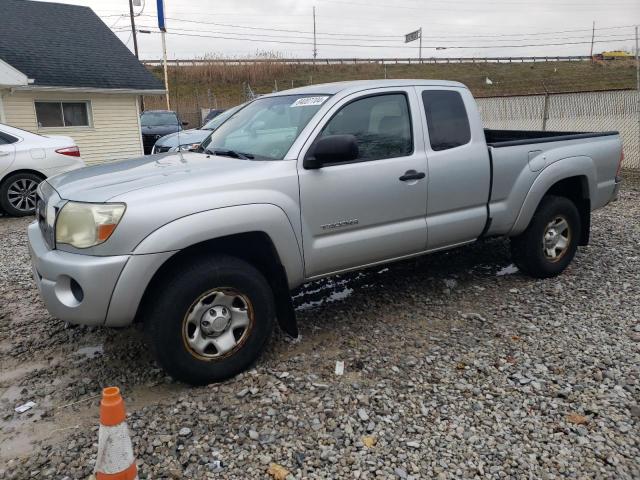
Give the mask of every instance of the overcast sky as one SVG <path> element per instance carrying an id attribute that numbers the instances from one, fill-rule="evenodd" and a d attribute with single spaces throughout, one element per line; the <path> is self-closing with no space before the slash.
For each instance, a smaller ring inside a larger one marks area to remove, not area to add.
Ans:
<path id="1" fill-rule="evenodd" d="M 596 21 L 595 52 L 614 49 L 634 49 L 634 24 L 640 24 L 640 0 L 314 0 L 165 0 L 168 57 L 181 59 L 207 56 L 228 57 L 253 57 L 262 52 L 271 52 L 280 56 L 310 58 L 313 53 L 313 31 L 312 8 L 316 6 L 317 50 L 318 58 L 352 57 L 418 57 L 418 42 L 404 44 L 404 34 L 423 27 L 423 57 L 569 55 L 589 55 L 592 21 Z M 90 6 L 132 49 L 128 0 L 58 0 L 58 2 Z M 157 32 L 156 0 L 142 0 L 143 6 L 135 7 L 138 28 Z M 141 58 L 161 58 L 160 34 L 140 34 L 138 38 Z M 520 48 L 509 48 L 514 45 L 533 45 Z"/>

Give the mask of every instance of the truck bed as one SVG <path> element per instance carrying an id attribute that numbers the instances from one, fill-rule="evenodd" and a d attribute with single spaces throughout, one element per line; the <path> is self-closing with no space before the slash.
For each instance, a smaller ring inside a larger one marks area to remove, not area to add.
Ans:
<path id="1" fill-rule="evenodd" d="M 571 140 L 590 138 L 603 136 L 618 135 L 617 131 L 597 132 L 536 131 L 520 130 L 504 130 L 484 129 L 485 137 L 487 145 L 495 148 L 531 144 Z"/>

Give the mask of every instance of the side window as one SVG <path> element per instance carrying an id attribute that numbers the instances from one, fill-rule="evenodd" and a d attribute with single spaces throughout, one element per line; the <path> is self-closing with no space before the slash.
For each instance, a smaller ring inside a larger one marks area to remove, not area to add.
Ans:
<path id="1" fill-rule="evenodd" d="M 431 147 L 435 151 L 445 150 L 467 144 L 471 138 L 470 128 L 467 114 L 462 97 L 459 92 L 446 90 L 424 90 L 422 95 Z"/>
<path id="2" fill-rule="evenodd" d="M 18 139 L 10 135 L 3 132 L 0 132 L 0 145 L 9 144 L 17 142 Z"/>
<path id="3" fill-rule="evenodd" d="M 413 150 L 413 144 L 411 124 L 407 100 L 405 94 L 384 94 L 360 99 L 346 105 L 326 124 L 319 136 L 342 134 L 350 134 L 356 137 L 360 153 L 359 160 L 374 160 L 399 157 L 410 155 Z"/>

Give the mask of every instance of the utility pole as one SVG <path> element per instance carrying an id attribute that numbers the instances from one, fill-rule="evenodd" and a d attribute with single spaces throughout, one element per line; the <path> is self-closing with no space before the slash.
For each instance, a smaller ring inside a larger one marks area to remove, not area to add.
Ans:
<path id="1" fill-rule="evenodd" d="M 419 32 L 419 58 L 421 64 L 422 62 L 422 27 L 420 27 Z"/>
<path id="2" fill-rule="evenodd" d="M 313 52 L 314 64 L 317 56 L 316 33 L 316 21 L 315 6 L 313 6 Z"/>
<path id="3" fill-rule="evenodd" d="M 133 0 L 129 0 L 129 5 L 131 26 L 135 57 L 139 59 L 139 53 L 137 39 L 137 34 L 136 29 L 134 12 L 133 5 Z M 144 112 L 144 97 L 140 95 L 139 100 L 140 104 L 140 110 Z"/>
<path id="4" fill-rule="evenodd" d="M 590 60 L 592 64 L 593 62 L 593 50 L 594 46 L 595 30 L 595 19 L 593 22 L 592 31 L 592 35 L 590 51 Z"/>
<path id="5" fill-rule="evenodd" d="M 170 110 L 169 87 L 168 80 L 167 53 L 166 48 L 166 32 L 163 30 L 161 34 L 163 53 L 164 80 L 166 93 L 166 100 L 167 110 Z"/>
<path id="6" fill-rule="evenodd" d="M 170 110 L 169 88 L 168 79 L 167 55 L 166 48 L 166 26 L 164 12 L 164 0 L 157 0 L 158 27 L 161 32 L 161 36 L 163 53 L 163 59 L 164 79 L 166 94 L 166 100 L 167 110 Z"/>
<path id="7" fill-rule="evenodd" d="M 139 58 L 138 46 L 137 41 L 135 21 L 133 5 L 133 0 L 129 0 L 130 17 L 131 23 L 131 27 L 134 49 L 134 51 L 136 58 Z"/>

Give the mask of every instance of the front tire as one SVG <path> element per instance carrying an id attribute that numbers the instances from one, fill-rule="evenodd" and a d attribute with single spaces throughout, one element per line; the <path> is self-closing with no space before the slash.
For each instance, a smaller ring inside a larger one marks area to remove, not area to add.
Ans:
<path id="1" fill-rule="evenodd" d="M 18 217 L 34 214 L 36 201 L 36 191 L 38 184 L 43 181 L 43 177 L 33 173 L 17 173 L 6 178 L 0 187 L 0 209 L 9 215 Z"/>
<path id="2" fill-rule="evenodd" d="M 197 258 L 167 277 L 162 287 L 154 296 L 148 305 L 145 316 L 145 329 L 156 355 L 157 362 L 175 379 L 194 385 L 202 385 L 225 380 L 245 370 L 256 361 L 262 352 L 273 330 L 275 314 L 275 308 L 272 290 L 261 272 L 248 263 L 238 258 L 222 255 L 216 255 L 203 258 Z"/>
<path id="3" fill-rule="evenodd" d="M 511 249 L 513 261 L 522 272 L 536 278 L 547 278 L 559 275 L 565 270 L 572 260 L 576 252 L 581 230 L 581 222 L 579 213 L 574 203 L 567 198 L 549 195 L 543 198 L 526 230 L 520 235 L 511 239 Z"/>

